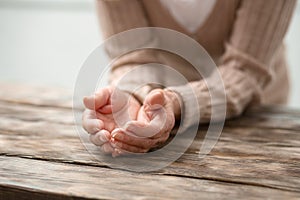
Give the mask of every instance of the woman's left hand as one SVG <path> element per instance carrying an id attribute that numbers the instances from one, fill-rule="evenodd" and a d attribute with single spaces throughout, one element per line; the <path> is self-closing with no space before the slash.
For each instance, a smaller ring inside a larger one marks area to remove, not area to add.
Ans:
<path id="1" fill-rule="evenodd" d="M 180 118 L 180 105 L 178 100 L 178 96 L 173 92 L 167 90 L 157 89 L 149 93 L 145 99 L 143 106 L 139 109 L 138 117 L 136 121 L 132 121 L 127 124 L 124 129 L 117 129 L 113 131 L 112 136 L 111 144 L 116 148 L 121 150 L 121 154 L 125 152 L 139 153 L 143 153 L 147 152 L 151 149 L 157 147 L 162 144 L 166 142 L 169 137 L 170 133 L 173 128 L 175 124 L 175 118 Z"/>

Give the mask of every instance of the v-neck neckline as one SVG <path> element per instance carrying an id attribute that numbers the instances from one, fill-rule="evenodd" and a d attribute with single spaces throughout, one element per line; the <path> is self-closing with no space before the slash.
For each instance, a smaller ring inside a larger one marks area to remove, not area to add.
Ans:
<path id="1" fill-rule="evenodd" d="M 202 1 L 194 0 L 172 0 L 174 1 L 166 0 L 160 0 L 161 5 L 165 8 L 176 22 L 188 32 L 191 34 L 193 34 L 203 26 L 213 10 L 216 4 L 216 0 L 200 0 Z"/>

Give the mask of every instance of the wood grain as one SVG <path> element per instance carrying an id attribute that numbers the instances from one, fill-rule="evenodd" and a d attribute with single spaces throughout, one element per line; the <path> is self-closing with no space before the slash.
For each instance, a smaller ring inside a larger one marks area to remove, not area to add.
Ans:
<path id="1" fill-rule="evenodd" d="M 298 166 L 300 155 L 300 136 L 297 131 L 278 129 L 266 129 L 235 127 L 237 128 L 225 127 L 220 139 L 213 151 L 205 160 L 199 160 L 198 155 L 199 148 L 201 144 L 201 140 L 196 140 L 192 146 L 182 158 L 171 166 L 158 173 L 167 174 L 190 176 L 201 178 L 221 180 L 253 184 L 259 184 L 265 186 L 295 191 L 299 191 L 299 166 Z M 15 108 L 14 113 L 20 113 L 24 109 L 26 118 L 20 114 L 18 119 L 4 114 L 0 119 L 0 135 L 1 141 L 0 150 L 3 154 L 10 155 L 24 156 L 34 158 L 53 160 L 59 160 L 62 162 L 75 162 L 93 165 L 103 166 L 105 164 L 96 160 L 86 151 L 81 143 L 73 125 L 71 124 L 71 112 L 66 112 L 63 116 L 70 121 L 52 120 L 40 118 L 36 120 L 36 116 L 49 116 L 50 112 L 60 120 L 61 110 L 53 111 L 53 108 L 41 107 L 30 109 L 28 105 L 23 106 L 6 103 L 5 106 L 6 110 L 10 112 Z M 255 176 L 261 174 L 259 179 Z M 36 115 L 35 112 L 42 112 Z M 16 111 L 17 107 L 21 110 Z M 269 167 L 272 162 L 272 168 Z"/>
<path id="2" fill-rule="evenodd" d="M 155 175 L 151 174 L 140 174 L 117 170 L 79 165 L 74 165 L 10 157 L 0 156 L 0 182 L 3 189 L 10 188 L 10 192 L 6 192 L 4 199 L 9 199 L 10 197 L 19 196 L 18 193 L 24 195 L 26 191 L 31 193 L 27 193 L 28 197 L 33 193 L 39 199 L 57 197 L 64 197 L 68 196 L 74 198 L 78 197 L 92 199 L 201 199 L 230 199 L 244 197 L 248 199 L 270 198 L 275 199 L 289 199 L 299 197 L 298 193 L 283 191 L 255 186 L 197 179 Z M 2 191 L 0 187 L 0 200 Z M 14 188 L 13 192 L 11 188 Z"/>
<path id="3" fill-rule="evenodd" d="M 58 199 L 66 197 L 75 198 L 90 198 L 119 199 L 120 196 L 108 195 L 114 190 L 101 181 L 97 187 L 105 187 L 95 196 L 89 194 L 93 187 L 89 179 L 81 180 L 83 175 L 78 172 L 82 169 L 87 177 L 93 177 L 93 181 L 97 183 L 94 178 L 98 177 L 96 171 L 102 172 L 101 175 L 105 174 L 105 180 L 116 187 L 116 180 L 109 177 L 118 174 L 118 181 L 127 186 L 116 193 L 119 195 L 124 193 L 126 200 L 130 197 L 152 199 L 164 197 L 158 194 L 159 188 L 169 184 L 169 193 L 164 196 L 171 199 L 182 197 L 200 197 L 194 194 L 200 194 L 205 198 L 220 198 L 224 197 L 241 198 L 245 195 L 255 198 L 260 197 L 283 198 L 300 197 L 300 111 L 284 108 L 258 107 L 248 110 L 242 117 L 228 121 L 217 144 L 209 155 L 203 160 L 199 159 L 198 154 L 206 128 L 205 126 L 201 127 L 195 141 L 183 156 L 171 165 L 159 171 L 145 174 L 133 173 L 107 168 L 106 164 L 93 158 L 85 149 L 80 140 L 76 130 L 80 125 L 75 126 L 69 100 L 58 90 L 52 89 L 49 95 L 41 88 L 37 89 L 32 87 L 0 85 L 0 103 L 0 167 L 0 198 L 14 194 L 23 194 L 27 197 L 34 193 L 37 199 L 41 198 Z M 144 188 L 132 189 L 127 182 L 142 184 L 156 177 L 158 182 L 152 183 L 153 190 Z M 70 174 L 60 177 L 63 173 L 57 173 L 60 168 L 74 171 L 73 176 L 80 175 L 80 181 L 69 183 Z M 22 89 L 21 95 L 7 93 L 11 90 L 15 91 Z M 78 192 L 73 189 L 71 193 L 66 192 L 64 188 L 77 188 Z M 56 188 L 54 183 L 57 176 L 60 181 Z M 35 171 L 36 167 L 45 170 Z M 138 192 L 144 190 L 143 194 L 138 195 Z M 149 197 L 154 192 L 154 198 Z M 172 193 L 171 189 L 177 192 Z M 10 170 L 11 166 L 14 170 Z"/>
<path id="4" fill-rule="evenodd" d="M 2 81 L 1 86 L 0 95 L 0 99 L 3 101 L 23 104 L 27 104 L 39 106 L 49 107 L 54 106 L 52 107 L 72 108 L 72 91 L 61 88 L 45 87 L 35 86 L 23 84 L 19 84 L 3 83 Z"/>

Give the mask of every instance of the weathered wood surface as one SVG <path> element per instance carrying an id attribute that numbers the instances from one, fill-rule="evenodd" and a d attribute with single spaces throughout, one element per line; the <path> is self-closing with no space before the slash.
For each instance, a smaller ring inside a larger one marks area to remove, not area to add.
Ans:
<path id="1" fill-rule="evenodd" d="M 177 199 L 188 198 L 192 199 L 207 198 L 221 199 L 228 198 L 250 198 L 295 199 L 300 198 L 300 111 L 285 108 L 263 107 L 250 109 L 240 118 L 228 121 L 217 144 L 211 153 L 204 160 L 199 160 L 198 153 L 201 142 L 200 135 L 182 157 L 171 165 L 159 171 L 148 173 L 135 173 L 109 168 L 103 163 L 94 159 L 84 148 L 76 132 L 71 107 L 71 93 L 61 90 L 38 88 L 22 86 L 0 85 L 0 200 L 18 196 L 18 199 L 46 199 L 82 198 L 91 199 Z M 199 135 L 204 132 L 205 128 L 199 131 Z"/>

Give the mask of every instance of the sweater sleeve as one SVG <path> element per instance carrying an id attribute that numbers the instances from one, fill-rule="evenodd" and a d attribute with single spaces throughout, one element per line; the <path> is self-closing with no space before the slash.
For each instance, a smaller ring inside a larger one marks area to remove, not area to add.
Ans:
<path id="1" fill-rule="evenodd" d="M 123 90 L 131 90 L 135 89 L 134 95 L 142 102 L 145 97 L 152 89 L 160 87 L 158 84 L 144 84 L 147 82 L 161 82 L 162 76 L 159 71 L 154 70 L 149 63 L 157 63 L 159 59 L 157 51 L 149 49 L 144 49 L 132 51 L 128 51 L 128 53 L 122 54 L 122 52 L 126 52 L 132 48 L 137 48 L 157 42 L 156 38 L 149 31 L 141 36 L 137 37 L 133 35 L 126 38 L 119 37 L 111 42 L 106 43 L 105 48 L 106 52 L 112 61 L 113 61 L 110 67 L 109 84 L 115 86 L 116 86 L 121 79 L 122 84 L 119 83 Z M 103 39 L 106 39 L 118 33 L 136 28 L 148 27 L 149 23 L 142 2 L 139 0 L 97 0 L 97 7 Z M 137 66 L 143 65 L 146 64 L 140 71 L 132 70 Z M 146 76 L 148 80 L 144 80 Z M 123 80 L 125 76 L 126 81 Z"/>
<path id="2" fill-rule="evenodd" d="M 242 0 L 237 11 L 236 17 L 231 34 L 226 46 L 226 50 L 222 58 L 222 62 L 219 67 L 219 71 L 224 83 L 226 98 L 226 102 L 211 100 L 210 96 L 210 92 L 218 92 L 217 87 L 213 87 L 208 90 L 204 80 L 189 83 L 189 85 L 170 88 L 181 95 L 184 107 L 183 120 L 183 124 L 186 128 L 196 123 L 199 119 L 196 120 L 193 116 L 193 108 L 189 108 L 191 97 L 190 90 L 186 89 L 191 86 L 198 101 L 200 112 L 200 123 L 219 119 L 211 119 L 211 107 L 226 106 L 226 118 L 234 117 L 242 113 L 246 106 L 259 103 L 262 95 L 262 90 L 269 84 L 271 77 L 271 71 L 270 67 L 272 60 L 276 55 L 276 52 L 282 44 L 283 39 L 288 27 L 295 5 L 295 0 L 279 0 L 275 1 L 271 0 Z"/>

